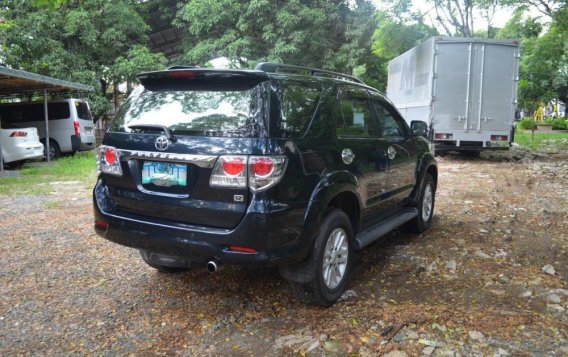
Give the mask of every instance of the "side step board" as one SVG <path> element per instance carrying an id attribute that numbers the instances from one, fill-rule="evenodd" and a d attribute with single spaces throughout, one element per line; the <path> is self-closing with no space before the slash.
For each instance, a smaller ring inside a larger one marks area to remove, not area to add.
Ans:
<path id="1" fill-rule="evenodd" d="M 379 224 L 357 234 L 355 239 L 354 248 L 358 250 L 362 249 L 403 224 L 417 217 L 419 211 L 415 208 L 406 208 L 397 214 Z"/>

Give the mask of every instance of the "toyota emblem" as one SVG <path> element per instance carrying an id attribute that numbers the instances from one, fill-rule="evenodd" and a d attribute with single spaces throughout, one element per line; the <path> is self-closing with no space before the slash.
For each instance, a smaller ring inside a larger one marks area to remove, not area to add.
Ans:
<path id="1" fill-rule="evenodd" d="M 169 139 L 165 136 L 161 136 L 156 139 L 155 144 L 156 149 L 163 151 L 167 149 L 169 147 L 170 143 Z"/>

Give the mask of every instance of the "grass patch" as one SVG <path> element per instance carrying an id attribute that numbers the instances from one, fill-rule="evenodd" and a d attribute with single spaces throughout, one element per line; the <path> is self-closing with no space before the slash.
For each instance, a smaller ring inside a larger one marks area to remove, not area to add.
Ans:
<path id="1" fill-rule="evenodd" d="M 49 163 L 45 162 L 26 163 L 19 171 L 20 177 L 0 177 L 0 194 L 44 194 L 59 190 L 58 182 L 62 182 L 62 185 L 69 181 L 75 181 L 71 185 L 82 190 L 94 186 L 96 179 L 96 160 L 94 151 L 76 153 L 74 156 L 69 156 L 63 157 Z"/>
<path id="2" fill-rule="evenodd" d="M 528 148 L 532 150 L 537 150 L 543 148 L 543 140 L 547 143 L 552 140 L 556 141 L 556 144 L 559 148 L 568 149 L 568 144 L 561 142 L 562 138 L 568 140 L 568 132 L 553 133 L 555 132 L 535 132 L 534 137 L 534 142 L 532 139 L 532 135 L 531 131 L 517 130 L 515 134 L 514 142 L 524 147 Z"/>

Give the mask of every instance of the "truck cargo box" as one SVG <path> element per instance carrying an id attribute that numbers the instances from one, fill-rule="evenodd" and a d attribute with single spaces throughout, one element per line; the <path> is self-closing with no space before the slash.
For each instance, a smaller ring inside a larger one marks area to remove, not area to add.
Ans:
<path id="1" fill-rule="evenodd" d="M 409 123 L 414 120 L 425 121 L 430 126 L 429 138 L 436 144 L 437 151 L 478 151 L 488 149 L 507 149 L 513 140 L 513 126 L 517 101 L 519 46 L 517 41 L 465 38 L 455 38 L 435 36 L 389 62 L 387 95 L 394 103 Z"/>

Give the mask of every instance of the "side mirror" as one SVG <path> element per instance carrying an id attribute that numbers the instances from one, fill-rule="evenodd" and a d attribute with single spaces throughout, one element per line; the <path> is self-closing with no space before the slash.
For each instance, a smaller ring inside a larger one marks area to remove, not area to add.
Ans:
<path id="1" fill-rule="evenodd" d="M 420 136 L 427 137 L 428 131 L 428 126 L 426 122 L 418 120 L 416 120 L 411 122 L 411 132 L 413 136 Z"/>

